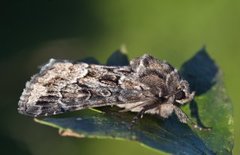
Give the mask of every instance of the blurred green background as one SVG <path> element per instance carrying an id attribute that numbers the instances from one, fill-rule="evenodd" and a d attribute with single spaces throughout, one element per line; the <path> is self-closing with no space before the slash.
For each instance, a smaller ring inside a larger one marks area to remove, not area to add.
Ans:
<path id="1" fill-rule="evenodd" d="M 0 95 L 1 101 L 0 108 L 0 137 L 1 153 L 5 154 L 64 155 L 86 154 L 97 155 L 124 154 L 128 155 L 141 154 L 155 155 L 159 153 L 140 146 L 135 142 L 110 140 L 65 138 L 58 136 L 57 130 L 34 123 L 33 120 L 17 113 L 17 103 L 26 82 L 37 71 L 37 66 L 47 62 L 49 58 L 80 59 L 90 56 L 97 58 L 100 62 L 104 63 L 110 54 L 122 44 L 127 46 L 129 58 L 132 58 L 147 53 L 161 59 L 165 59 L 178 68 L 188 59 L 204 46 L 223 71 L 227 92 L 232 100 L 234 108 L 235 130 L 235 142 L 234 155 L 240 153 L 240 110 L 239 80 L 240 52 L 240 1 L 226 0 L 209 0 L 195 1 L 185 0 L 181 1 L 175 0 L 169 1 L 151 0 L 147 1 L 141 0 L 135 1 L 123 0 L 113 1 L 107 0 L 65 1 L 61 0 L 21 1 L 0 1 L 0 63 L 1 67 L 0 80 Z"/>

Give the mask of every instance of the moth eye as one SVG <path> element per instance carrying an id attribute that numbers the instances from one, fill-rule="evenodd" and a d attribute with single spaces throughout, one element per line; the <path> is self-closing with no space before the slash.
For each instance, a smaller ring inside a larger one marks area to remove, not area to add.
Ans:
<path id="1" fill-rule="evenodd" d="M 182 91 L 178 91 L 175 95 L 175 99 L 178 100 L 184 99 L 186 97 L 184 91 L 180 90 Z"/>

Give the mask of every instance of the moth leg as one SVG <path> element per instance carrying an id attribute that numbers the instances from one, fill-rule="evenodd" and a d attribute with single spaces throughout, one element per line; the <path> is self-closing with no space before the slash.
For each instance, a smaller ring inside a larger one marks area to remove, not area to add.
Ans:
<path id="1" fill-rule="evenodd" d="M 186 114 L 186 113 L 183 112 L 179 107 L 175 106 L 174 109 L 174 111 L 176 115 L 180 121 L 181 122 L 187 124 L 189 122 L 193 128 L 197 129 L 201 131 L 203 131 L 201 130 L 207 131 L 211 130 L 211 128 L 199 126 L 198 124 L 194 122 L 190 119 L 189 118 Z"/>
<path id="2" fill-rule="evenodd" d="M 139 111 L 137 115 L 133 117 L 132 124 L 133 126 L 137 121 L 138 120 L 143 117 L 143 114 L 150 109 L 155 108 L 155 107 L 160 105 L 159 104 L 156 100 L 150 100 L 149 102 L 148 100 L 146 104 L 144 104 L 143 108 L 140 112 Z"/>
<path id="3" fill-rule="evenodd" d="M 137 121 L 138 120 L 143 117 L 143 113 L 144 114 L 146 110 L 144 109 L 143 108 L 140 112 L 139 111 L 137 115 L 133 117 L 131 124 L 132 125 L 134 125 Z"/>

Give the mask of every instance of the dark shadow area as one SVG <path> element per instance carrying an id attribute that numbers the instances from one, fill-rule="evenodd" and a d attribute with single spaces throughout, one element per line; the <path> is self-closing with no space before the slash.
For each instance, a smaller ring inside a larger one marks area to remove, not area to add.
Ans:
<path id="1" fill-rule="evenodd" d="M 112 54 L 108 59 L 106 64 L 109 66 L 124 66 L 129 65 L 129 62 L 128 57 L 125 53 L 120 50 L 122 49 L 120 49 L 116 51 L 112 53 Z"/>
<path id="2" fill-rule="evenodd" d="M 191 90 L 194 91 L 197 96 L 201 95 L 205 93 L 209 90 L 210 90 L 212 86 L 216 83 L 216 77 L 218 73 L 218 68 L 212 59 L 211 59 L 206 50 L 204 46 L 201 50 L 190 59 L 182 65 L 180 71 L 183 77 L 189 82 Z M 206 127 L 202 122 L 199 115 L 197 103 L 193 100 L 190 104 L 191 116 L 195 118 L 197 122 L 197 124 L 201 127 L 206 128 Z"/>
<path id="3" fill-rule="evenodd" d="M 21 51 L 21 50 L 26 48 L 32 48 L 45 42 L 57 39 L 70 38 L 84 38 L 84 41 L 91 40 L 99 36 L 104 33 L 104 25 L 98 15 L 98 10 L 95 8 L 97 1 L 84 1 L 72 0 L 68 1 L 60 0 L 53 0 L 31 1 L 26 0 L 20 1 L 14 0 L 9 1 L 3 0 L 5 1 L 1 1 L 0 10 L 1 17 L 0 32 L 1 36 L 0 41 L 0 59 L 3 59 L 8 56 L 12 55 L 16 52 L 23 52 L 27 50 Z"/>
<path id="4" fill-rule="evenodd" d="M 190 84 L 191 89 L 193 92 L 194 90 L 197 96 L 198 96 L 204 93 L 210 89 L 216 83 L 215 78 L 218 72 L 218 68 L 214 62 L 207 53 L 206 49 L 204 48 L 201 49 L 201 50 L 186 62 L 183 64 L 180 70 L 181 73 L 185 80 L 186 79 Z"/>

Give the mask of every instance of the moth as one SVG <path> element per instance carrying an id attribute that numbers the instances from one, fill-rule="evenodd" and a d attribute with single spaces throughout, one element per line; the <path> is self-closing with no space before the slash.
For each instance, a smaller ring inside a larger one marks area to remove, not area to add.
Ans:
<path id="1" fill-rule="evenodd" d="M 82 62 L 73 62 L 66 60 L 58 60 L 52 59 L 45 65 L 41 68 L 40 72 L 32 77 L 30 81 L 26 83 L 26 87 L 21 96 L 18 105 L 18 109 L 19 113 L 33 117 L 54 115 L 71 111 L 81 110 L 82 109 L 114 105 L 124 109 L 121 111 L 129 111 L 138 113 L 134 119 L 135 120 L 140 117 L 142 117 L 144 113 L 158 115 L 163 118 L 167 118 L 174 113 L 181 123 L 189 123 L 189 118 L 180 108 L 181 106 L 186 104 L 194 98 L 194 92 L 190 92 L 189 83 L 181 77 L 178 71 L 166 61 L 160 60 L 146 54 L 130 61 L 130 65 L 126 66 L 108 66 L 84 63 Z"/>

